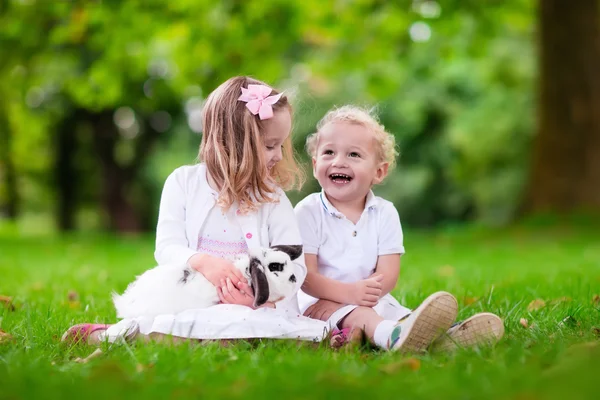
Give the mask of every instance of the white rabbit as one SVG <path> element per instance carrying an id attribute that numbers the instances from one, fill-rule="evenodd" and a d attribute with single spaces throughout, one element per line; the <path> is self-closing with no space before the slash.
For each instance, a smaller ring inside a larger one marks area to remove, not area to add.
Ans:
<path id="1" fill-rule="evenodd" d="M 220 303 L 216 288 L 201 274 L 187 265 L 161 265 L 145 272 L 129 285 L 122 295 L 113 292 L 113 301 L 117 312 L 117 316 L 121 318 L 133 318 L 145 316 L 153 317 L 164 314 L 176 314 L 184 310 L 208 307 Z M 251 249 L 248 256 L 244 256 L 234 262 L 235 267 L 243 273 L 254 292 L 255 299 L 254 306 L 257 307 L 269 301 L 276 302 L 284 299 L 294 294 L 297 285 L 293 260 L 299 257 L 302 253 L 302 245 L 283 245 L 262 249 Z"/>

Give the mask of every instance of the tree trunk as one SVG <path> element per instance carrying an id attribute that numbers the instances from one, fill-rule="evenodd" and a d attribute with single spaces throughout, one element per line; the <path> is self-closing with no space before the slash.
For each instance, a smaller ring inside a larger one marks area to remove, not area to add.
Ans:
<path id="1" fill-rule="evenodd" d="M 0 211 L 4 210 L 7 218 L 13 220 L 17 218 L 19 211 L 19 197 L 17 185 L 17 178 L 16 169 L 13 161 L 11 152 L 12 144 L 12 137 L 5 116 L 0 114 L 0 165 L 4 171 L 5 191 L 5 199 L 4 204 L 0 204 Z"/>
<path id="2" fill-rule="evenodd" d="M 116 144 L 119 139 L 119 132 L 113 122 L 112 111 L 108 110 L 91 116 L 90 120 L 94 133 L 95 150 L 100 162 L 102 187 L 101 201 L 102 207 L 108 219 L 108 226 L 110 230 L 121 232 L 139 232 L 142 227 L 137 211 L 130 198 L 129 190 L 133 184 L 134 175 L 130 169 L 119 166 L 114 157 Z"/>
<path id="3" fill-rule="evenodd" d="M 69 115 L 59 124 L 56 135 L 54 168 L 55 170 L 55 180 L 57 189 L 56 222 L 60 231 L 70 231 L 76 228 L 75 219 L 77 208 L 77 199 L 76 201 L 78 183 L 76 170 L 73 164 L 74 155 L 77 149 L 75 138 L 76 129 L 80 120 L 80 112 L 76 111 Z"/>
<path id="4" fill-rule="evenodd" d="M 561 213 L 579 210 L 600 212 L 600 38 L 599 21 L 600 17 L 598 0 L 539 0 L 540 40 L 540 70 L 538 130 L 534 143 L 530 179 L 525 202 L 525 212 L 547 211 Z"/>

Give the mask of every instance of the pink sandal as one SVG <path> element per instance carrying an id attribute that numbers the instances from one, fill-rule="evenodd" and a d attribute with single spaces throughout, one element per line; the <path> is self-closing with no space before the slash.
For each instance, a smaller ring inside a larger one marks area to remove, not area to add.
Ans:
<path id="1" fill-rule="evenodd" d="M 95 324 L 85 323 L 83 324 L 78 324 L 71 327 L 64 333 L 61 339 L 61 342 L 68 342 L 71 344 L 75 344 L 84 341 L 84 343 L 88 343 L 88 340 L 92 333 L 101 330 L 106 330 L 111 326 L 107 324 Z"/>
<path id="2" fill-rule="evenodd" d="M 340 348 L 345 346 L 349 344 L 358 345 L 362 343 L 364 332 L 360 329 L 355 329 L 347 328 L 341 329 L 335 328 L 331 334 L 331 338 L 330 345 L 335 348 Z M 334 338 L 340 338 L 341 340 L 337 340 Z M 336 344 L 334 346 L 334 339 Z"/>

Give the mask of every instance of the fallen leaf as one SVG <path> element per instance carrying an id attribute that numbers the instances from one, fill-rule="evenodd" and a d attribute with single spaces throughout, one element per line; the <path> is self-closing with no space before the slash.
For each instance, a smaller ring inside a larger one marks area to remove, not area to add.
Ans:
<path id="1" fill-rule="evenodd" d="M 384 365 L 380 367 L 379 366 L 379 370 L 385 373 L 390 374 L 394 374 L 399 371 L 407 369 L 414 371 L 419 370 L 422 362 L 418 359 L 410 357 L 412 358 L 407 358 L 400 361 Z"/>
<path id="2" fill-rule="evenodd" d="M 446 265 L 439 267 L 437 271 L 438 275 L 442 276 L 443 277 L 449 277 L 453 276 L 455 271 L 454 267 L 453 267 L 449 265 Z"/>
<path id="3" fill-rule="evenodd" d="M 74 302 L 79 300 L 79 295 L 76 291 L 72 290 L 68 292 L 68 299 L 70 302 Z"/>
<path id="4" fill-rule="evenodd" d="M 0 304 L 4 305 L 7 308 L 11 311 L 15 311 L 15 307 L 12 301 L 12 297 L 1 295 L 0 296 Z"/>
<path id="5" fill-rule="evenodd" d="M 90 361 L 90 360 L 99 356 L 102 354 L 102 350 L 99 348 L 85 358 L 84 359 L 80 358 L 76 358 L 74 361 L 78 363 L 86 363 Z"/>
<path id="6" fill-rule="evenodd" d="M 569 302 L 573 301 L 571 300 L 573 299 L 567 296 L 564 296 L 559 298 L 551 300 L 550 303 L 552 305 L 556 305 L 562 303 Z"/>
<path id="7" fill-rule="evenodd" d="M 12 340 L 13 336 L 9 334 L 1 329 L 0 330 L 0 343 L 8 342 L 8 341 Z"/>
<path id="8" fill-rule="evenodd" d="M 477 297 L 473 297 L 465 296 L 463 299 L 463 301 L 466 306 L 471 305 L 477 302 L 480 299 Z"/>
<path id="9" fill-rule="evenodd" d="M 594 294 L 592 298 L 592 300 L 593 304 L 598 305 L 600 304 L 600 295 L 598 294 Z"/>
<path id="10" fill-rule="evenodd" d="M 528 306 L 527 309 L 529 312 L 536 311 L 544 307 L 545 307 L 546 304 L 544 300 L 540 299 L 535 299 L 537 300 L 533 300 Z"/>
<path id="11" fill-rule="evenodd" d="M 521 318 L 519 322 L 523 327 L 527 329 L 529 326 L 528 320 L 524 318 Z"/>
<path id="12" fill-rule="evenodd" d="M 600 337 L 600 327 L 592 327 L 592 332 L 595 336 Z"/>
<path id="13" fill-rule="evenodd" d="M 39 282 L 35 282 L 31 285 L 31 289 L 34 291 L 41 291 L 43 288 L 44 290 L 45 284 L 42 282 L 37 281 Z"/>
<path id="14" fill-rule="evenodd" d="M 78 301 L 69 301 L 68 304 L 70 309 L 76 309 L 80 308 L 80 302 Z"/>

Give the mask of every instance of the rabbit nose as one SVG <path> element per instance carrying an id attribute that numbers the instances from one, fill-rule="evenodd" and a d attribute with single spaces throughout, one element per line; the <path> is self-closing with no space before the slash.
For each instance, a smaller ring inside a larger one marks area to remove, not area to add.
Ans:
<path id="1" fill-rule="evenodd" d="M 296 278 L 294 274 L 292 274 L 289 279 L 290 282 L 294 283 L 296 282 Z"/>

